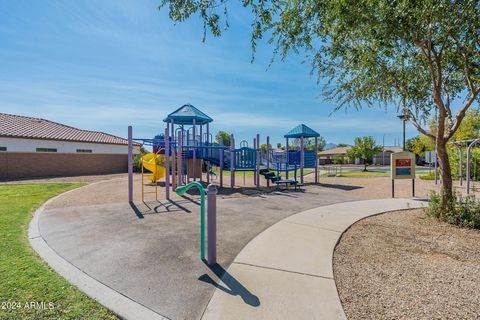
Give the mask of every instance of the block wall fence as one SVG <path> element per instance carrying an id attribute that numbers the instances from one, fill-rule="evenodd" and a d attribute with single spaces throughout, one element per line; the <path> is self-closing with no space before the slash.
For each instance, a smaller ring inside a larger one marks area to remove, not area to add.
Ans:
<path id="1" fill-rule="evenodd" d="M 7 180 L 23 178 L 85 175 L 102 174 L 127 173 L 128 154 L 108 154 L 46 153 L 14 152 L 0 152 L 0 180 Z"/>

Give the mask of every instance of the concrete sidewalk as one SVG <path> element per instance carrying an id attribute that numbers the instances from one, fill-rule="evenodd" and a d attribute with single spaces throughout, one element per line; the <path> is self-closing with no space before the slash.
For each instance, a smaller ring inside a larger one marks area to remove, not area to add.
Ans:
<path id="1" fill-rule="evenodd" d="M 112 180 L 86 186 L 61 195 L 45 204 L 44 209 L 38 211 L 31 225 L 36 231 L 29 234 L 32 245 L 49 264 L 66 278 L 110 309 L 127 319 L 139 319 L 139 308 L 144 307 L 145 314 L 150 313 L 150 318 L 161 315 L 170 319 L 200 319 L 217 286 L 218 282 L 240 251 L 254 238 L 269 227 L 293 214 L 320 206 L 360 199 L 347 192 L 340 192 L 316 186 L 310 186 L 302 192 L 277 192 L 237 197 L 217 197 L 218 247 L 218 268 L 210 268 L 199 259 L 200 241 L 198 197 L 184 198 L 173 195 L 171 201 L 154 201 L 130 205 L 126 202 L 109 203 L 120 193 L 125 196 L 125 182 Z M 229 290 L 242 287 L 231 278 Z M 101 203 L 102 198 L 106 198 L 105 192 L 110 192 L 107 203 Z M 137 304 L 137 309 L 129 306 L 126 299 L 132 304 Z M 39 250 L 40 243 L 46 250 Z"/>
<path id="2" fill-rule="evenodd" d="M 346 319 L 337 291 L 333 275 L 333 255 L 335 247 L 343 232 L 355 222 L 363 218 L 385 212 L 422 207 L 427 202 L 405 199 L 383 199 L 340 203 L 311 209 L 291 216 L 275 224 L 257 236 L 242 250 L 222 277 L 222 284 L 226 287 L 218 286 L 201 319 Z"/>

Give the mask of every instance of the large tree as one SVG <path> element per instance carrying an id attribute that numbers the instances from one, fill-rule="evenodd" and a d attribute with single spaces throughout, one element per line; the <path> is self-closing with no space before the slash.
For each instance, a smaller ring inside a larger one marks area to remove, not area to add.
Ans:
<path id="1" fill-rule="evenodd" d="M 365 136 L 363 137 L 358 137 L 354 139 L 354 145 L 347 150 L 347 157 L 353 160 L 357 158 L 363 160 L 364 164 L 364 171 L 366 172 L 370 160 L 376 155 L 383 150 L 383 146 L 377 146 L 374 138 L 370 136 Z"/>
<path id="2" fill-rule="evenodd" d="M 306 150 L 314 150 L 315 148 L 315 138 L 305 138 L 304 141 L 304 146 Z M 326 139 L 321 136 L 317 138 L 317 151 L 323 151 L 325 147 L 326 143 Z M 301 145 L 301 139 L 299 138 L 295 138 L 292 143 L 293 147 L 299 148 Z"/>
<path id="3" fill-rule="evenodd" d="M 216 142 L 225 146 L 230 146 L 231 141 L 230 139 L 230 135 L 228 132 L 224 131 L 218 131 L 215 137 Z"/>
<path id="4" fill-rule="evenodd" d="M 453 195 L 450 163 L 448 159 L 446 144 L 455 133 L 472 103 L 479 97 L 480 88 L 480 0 L 399 0 L 395 1 L 387 0 L 241 0 L 242 5 L 252 10 L 252 48 L 255 53 L 256 43 L 266 34 L 269 38 L 268 42 L 274 45 L 274 57 L 284 58 L 291 52 L 303 54 L 312 64 L 312 72 L 317 74 L 320 80 L 326 82 L 324 90 L 326 97 L 339 103 L 337 109 L 348 107 L 361 108 L 379 103 L 383 106 L 395 104 L 407 115 L 419 132 L 429 137 L 436 144 L 443 182 L 442 187 L 442 205 L 446 207 Z M 210 30 L 214 36 L 219 36 L 227 22 L 228 0 L 195 0 L 183 1 L 163 0 L 160 7 L 168 6 L 171 20 L 182 21 L 198 13 L 205 24 L 205 30 Z M 436 110 L 436 129 L 434 135 L 424 128 L 424 120 Z"/>

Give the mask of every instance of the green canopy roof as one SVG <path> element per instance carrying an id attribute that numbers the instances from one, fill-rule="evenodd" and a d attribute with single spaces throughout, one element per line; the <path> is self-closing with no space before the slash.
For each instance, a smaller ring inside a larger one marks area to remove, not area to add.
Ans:
<path id="1" fill-rule="evenodd" d="M 320 135 L 319 133 L 310 128 L 304 124 L 300 124 L 291 130 L 286 134 L 283 136 L 286 138 L 302 138 L 300 137 L 306 138 L 319 137 Z"/>
<path id="2" fill-rule="evenodd" d="M 184 105 L 168 115 L 163 121 L 166 122 L 171 122 L 173 118 L 174 124 L 187 125 L 193 125 L 194 120 L 195 120 L 196 125 L 201 125 L 212 122 L 214 120 L 208 116 L 194 106 L 190 104 L 186 104 Z"/>

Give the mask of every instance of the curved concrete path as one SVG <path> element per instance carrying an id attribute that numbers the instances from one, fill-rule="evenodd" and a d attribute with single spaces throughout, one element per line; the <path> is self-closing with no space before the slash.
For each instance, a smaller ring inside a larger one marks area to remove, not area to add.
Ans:
<path id="1" fill-rule="evenodd" d="M 422 207 L 427 202 L 405 199 L 380 199 L 339 203 L 311 209 L 291 216 L 275 224 L 254 238 L 240 253 L 231 265 L 222 280 L 226 285 L 234 278 L 240 288 L 235 295 L 222 288 L 217 288 L 201 319 L 346 319 L 338 294 L 333 275 L 333 255 L 335 247 L 343 232 L 360 219 L 385 212 Z"/>

